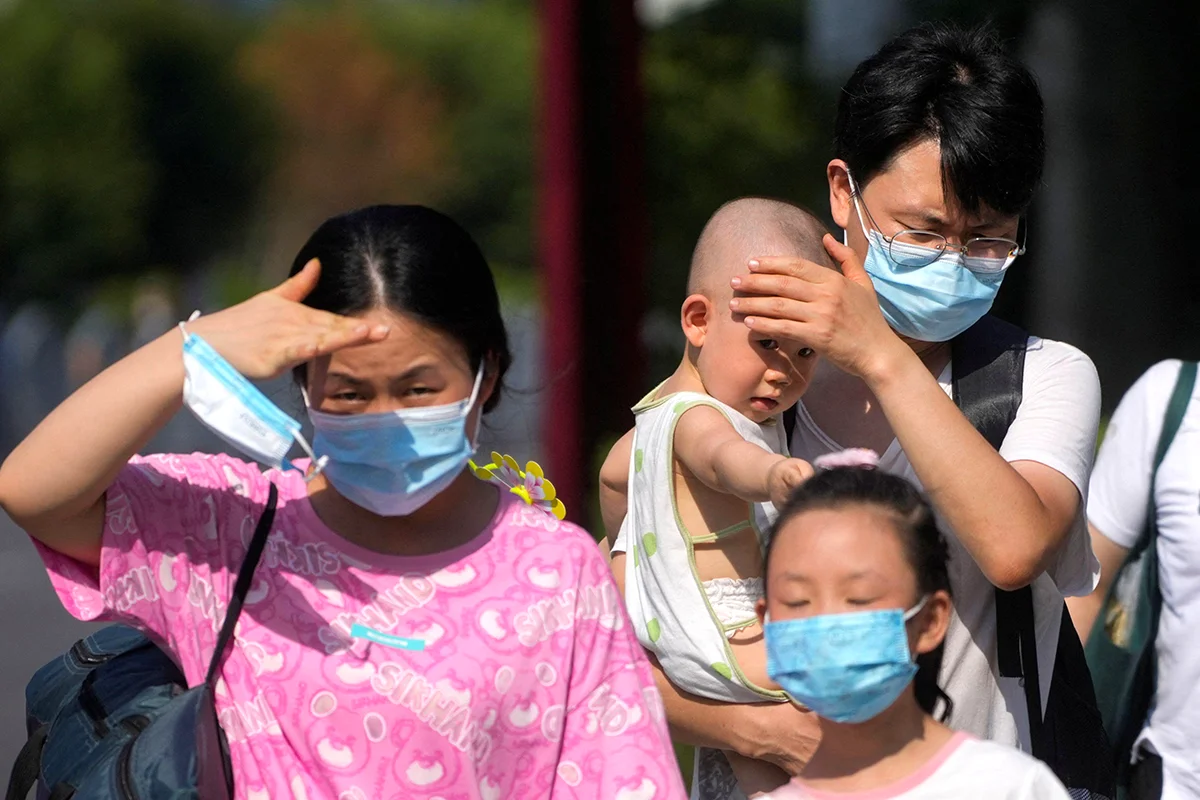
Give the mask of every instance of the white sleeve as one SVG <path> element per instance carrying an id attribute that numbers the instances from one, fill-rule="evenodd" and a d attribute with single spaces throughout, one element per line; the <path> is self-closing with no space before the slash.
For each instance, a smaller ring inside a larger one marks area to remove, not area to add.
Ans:
<path id="1" fill-rule="evenodd" d="M 627 538 L 628 514 L 623 519 L 619 529 L 618 535 L 614 541 L 610 549 L 610 553 L 622 553 L 627 551 Z"/>
<path id="2" fill-rule="evenodd" d="M 1013 800 L 1071 800 L 1071 796 L 1052 771 L 1043 763 L 1039 761 L 1033 764 L 1021 789 L 1012 795 Z"/>
<path id="3" fill-rule="evenodd" d="M 1163 428 L 1165 412 L 1182 364 L 1179 360 L 1167 360 L 1158 363 L 1145 372 L 1122 397 L 1106 431 L 1090 482 L 1087 516 L 1100 533 L 1121 547 L 1129 548 L 1134 545 L 1146 522 L 1149 505 L 1154 453 Z"/>
<path id="4" fill-rule="evenodd" d="M 1009 462 L 1032 461 L 1046 465 L 1068 478 L 1080 492 L 1080 509 L 1067 539 L 1048 572 L 1064 595 L 1083 595 L 1092 592 L 1099 577 L 1099 565 L 1092 551 L 1084 514 L 1100 413 L 1100 383 L 1095 367 L 1088 356 L 1073 346 L 1056 341 L 1030 337 L 1027 348 L 1021 405 L 1000 449 L 1000 454 Z"/>

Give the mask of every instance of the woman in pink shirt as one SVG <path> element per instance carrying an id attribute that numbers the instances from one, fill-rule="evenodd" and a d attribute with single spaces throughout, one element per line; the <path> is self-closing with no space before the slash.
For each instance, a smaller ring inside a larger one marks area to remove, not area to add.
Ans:
<path id="1" fill-rule="evenodd" d="M 216 687 L 217 714 L 229 743 L 237 798 L 573 798 L 676 799 L 684 796 L 655 685 L 601 553 L 586 532 L 473 477 L 465 468 L 483 414 L 495 406 L 510 356 L 492 275 L 480 251 L 463 228 L 437 212 L 417 206 L 377 206 L 329 219 L 298 254 L 287 282 L 232 308 L 195 319 L 139 349 L 85 385 L 45 419 L 0 467 L 0 505 L 34 538 L 64 606 L 80 620 L 119 620 L 143 630 L 178 661 L 192 686 L 202 682 L 245 547 L 273 482 L 279 490 L 278 512 Z M 251 418 L 221 418 L 212 376 L 229 367 L 254 380 L 294 371 L 306 394 L 320 466 L 277 456 L 270 471 L 225 455 L 134 455 L 185 402 L 222 433 L 262 434 L 274 411 L 250 404 Z M 210 357 L 184 361 L 184 339 L 211 346 Z"/>

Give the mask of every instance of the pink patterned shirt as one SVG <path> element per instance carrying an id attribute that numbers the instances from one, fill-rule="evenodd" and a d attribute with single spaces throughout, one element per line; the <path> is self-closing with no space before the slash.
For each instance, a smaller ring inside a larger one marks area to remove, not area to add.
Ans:
<path id="1" fill-rule="evenodd" d="M 470 543 L 436 555 L 403 558 L 366 551 L 333 533 L 315 515 L 298 472 L 267 472 L 231 457 L 200 455 L 134 458 L 109 490 L 100 569 L 91 568 L 39 545 L 54 588 L 68 611 L 81 620 L 109 619 L 137 625 L 172 654 L 193 686 L 202 682 L 241 560 L 273 480 L 279 488 L 278 512 L 216 689 L 218 716 L 230 742 L 237 797 L 247 800 L 279 798 L 355 800 L 560 798 L 681 799 L 685 796 L 652 674 L 634 635 L 607 565 L 587 533 L 505 495 L 490 526 Z"/>

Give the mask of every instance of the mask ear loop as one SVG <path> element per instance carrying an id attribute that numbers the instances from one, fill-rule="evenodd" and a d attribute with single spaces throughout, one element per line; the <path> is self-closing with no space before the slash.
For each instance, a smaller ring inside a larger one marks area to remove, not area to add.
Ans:
<path id="1" fill-rule="evenodd" d="M 477 402 L 484 374 L 485 365 L 481 362 L 470 398 L 466 408 L 465 413 L 469 415 Z M 474 435 L 469 441 L 472 453 L 476 451 L 478 447 L 478 441 L 482 424 L 482 409 L 481 411 L 475 429 Z"/>
<path id="2" fill-rule="evenodd" d="M 311 472 L 304 475 L 304 481 L 308 483 L 323 471 L 328 463 L 329 459 L 327 455 L 318 457 L 311 446 L 298 431 L 294 437 L 296 441 L 310 458 L 314 468 Z M 306 408 L 311 409 L 310 400 L 306 388 L 301 385 L 300 390 Z"/>
<path id="3" fill-rule="evenodd" d="M 916 616 L 926 605 L 931 595 L 925 594 L 918 602 L 918 603 L 904 613 L 903 620 L 906 623 Z"/>
<path id="4" fill-rule="evenodd" d="M 185 343 L 191 338 L 192 334 L 186 329 L 184 321 L 179 321 L 178 327 L 182 334 Z M 201 314 L 200 310 L 196 308 L 185 322 L 191 322 L 198 318 Z"/>

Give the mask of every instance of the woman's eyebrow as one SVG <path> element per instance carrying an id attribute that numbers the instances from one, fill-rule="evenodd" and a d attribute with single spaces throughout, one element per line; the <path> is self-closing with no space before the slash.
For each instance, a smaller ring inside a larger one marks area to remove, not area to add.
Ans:
<path id="1" fill-rule="evenodd" d="M 336 371 L 330 371 L 326 373 L 326 379 L 332 379 L 341 381 L 354 386 L 360 386 L 364 384 L 364 381 L 347 373 Z"/>

